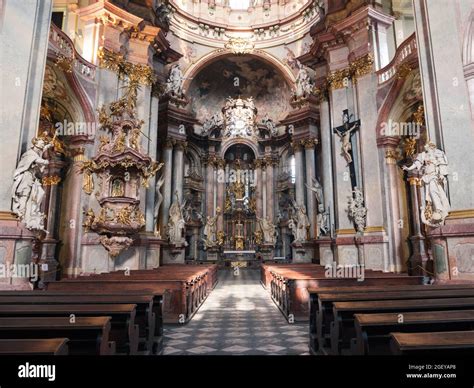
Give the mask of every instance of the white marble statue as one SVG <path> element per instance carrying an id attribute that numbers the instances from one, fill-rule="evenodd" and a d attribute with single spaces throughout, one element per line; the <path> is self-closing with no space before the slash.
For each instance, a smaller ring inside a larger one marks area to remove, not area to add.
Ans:
<path id="1" fill-rule="evenodd" d="M 45 151 L 53 146 L 51 143 L 47 144 L 43 138 L 34 138 L 32 147 L 22 155 L 13 176 L 14 179 L 12 193 L 12 210 L 25 225 L 27 229 L 34 231 L 44 231 L 44 224 L 45 214 L 41 212 L 41 208 L 44 198 L 45 193 L 42 187 L 41 176 L 45 166 L 49 164 L 48 160 L 44 159 L 43 155 Z"/>
<path id="2" fill-rule="evenodd" d="M 307 241 L 307 232 L 310 226 L 310 222 L 307 214 L 305 205 L 297 205 L 294 202 L 294 207 L 296 211 L 296 217 L 292 220 L 290 220 L 290 225 L 289 226 L 292 231 L 295 238 L 294 242 L 301 243 Z"/>
<path id="3" fill-rule="evenodd" d="M 313 193 L 314 194 L 317 201 L 318 205 L 323 204 L 324 204 L 323 190 L 322 186 L 319 181 L 315 178 L 312 178 L 312 185 L 310 186 L 307 184 L 305 184 L 307 188 L 309 188 Z"/>
<path id="4" fill-rule="evenodd" d="M 175 64 L 171 69 L 168 78 L 166 82 L 166 93 L 173 96 L 180 98 L 184 95 L 183 84 L 185 79 L 180 68 L 178 64 Z"/>
<path id="5" fill-rule="evenodd" d="M 324 235 L 328 234 L 329 230 L 330 230 L 329 211 L 325 211 L 323 203 L 318 205 L 317 222 L 318 228 L 320 235 Z"/>
<path id="6" fill-rule="evenodd" d="M 218 215 L 217 214 L 213 217 L 209 216 L 207 216 L 207 220 L 204 229 L 203 233 L 205 238 L 203 239 L 204 243 L 207 248 L 215 246 L 216 244 L 217 239 L 216 234 L 216 227 Z"/>
<path id="7" fill-rule="evenodd" d="M 357 233 L 363 233 L 366 225 L 367 208 L 364 205 L 364 199 L 362 191 L 359 188 L 355 187 L 353 191 L 354 195 L 350 200 L 349 205 L 349 218 L 352 219 L 356 226 Z"/>
<path id="8" fill-rule="evenodd" d="M 187 246 L 184 235 L 185 226 L 185 222 L 184 218 L 182 214 L 182 208 L 179 202 L 178 194 L 179 193 L 175 192 L 176 198 L 170 207 L 169 212 L 169 217 L 168 226 L 167 230 L 170 243 L 176 246 Z"/>
<path id="9" fill-rule="evenodd" d="M 271 136 L 276 136 L 278 133 L 277 127 L 276 126 L 272 119 L 270 119 L 268 113 L 266 113 L 264 117 L 261 122 L 262 122 L 263 125 L 265 125 Z"/>
<path id="10" fill-rule="evenodd" d="M 297 98 L 306 97 L 311 93 L 313 86 L 309 73 L 305 66 L 300 64 L 295 86 L 294 95 Z"/>
<path id="11" fill-rule="evenodd" d="M 276 243 L 277 236 L 276 227 L 270 219 L 271 218 L 267 216 L 266 218 L 258 218 L 257 216 L 257 220 L 263 233 L 264 241 L 264 243 L 275 245 Z"/>
<path id="12" fill-rule="evenodd" d="M 164 174 L 161 174 L 160 178 L 156 181 L 155 190 L 155 200 L 154 215 L 155 225 L 158 226 L 158 217 L 161 204 L 163 201 L 163 196 L 161 192 L 161 188 L 164 182 Z"/>
<path id="13" fill-rule="evenodd" d="M 293 237 L 294 237 L 294 241 L 298 240 L 297 239 L 297 225 L 294 219 L 292 218 L 290 218 L 288 222 L 288 227 L 292 233 Z"/>
<path id="14" fill-rule="evenodd" d="M 444 220 L 448 216 L 450 209 L 450 204 L 446 194 L 448 167 L 448 163 L 447 158 L 444 152 L 436 147 L 434 143 L 430 142 L 425 145 L 425 151 L 418 155 L 410 167 L 405 166 L 401 167 L 406 171 L 410 171 L 416 169 L 421 171 L 422 177 L 421 179 L 425 188 L 425 196 L 426 206 L 422 207 L 421 217 L 424 224 L 435 227 L 444 224 Z"/>

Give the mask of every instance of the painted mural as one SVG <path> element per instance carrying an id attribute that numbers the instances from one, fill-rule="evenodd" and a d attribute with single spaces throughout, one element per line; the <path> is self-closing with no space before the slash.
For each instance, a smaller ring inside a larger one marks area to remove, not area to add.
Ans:
<path id="1" fill-rule="evenodd" d="M 193 79 L 189 91 L 192 107 L 198 120 L 202 122 L 207 118 L 221 111 L 227 97 L 239 97 L 246 98 L 253 97 L 258 111 L 258 121 L 268 113 L 270 118 L 276 122 L 284 118 L 289 110 L 289 102 L 291 95 L 290 89 L 281 74 L 270 65 L 258 59 L 248 56 L 241 56 L 222 59 L 211 64 L 204 69 Z"/>

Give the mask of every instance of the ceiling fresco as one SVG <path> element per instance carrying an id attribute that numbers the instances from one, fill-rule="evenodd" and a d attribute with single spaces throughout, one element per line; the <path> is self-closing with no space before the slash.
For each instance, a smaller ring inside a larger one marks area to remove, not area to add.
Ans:
<path id="1" fill-rule="evenodd" d="M 240 96 L 245 99 L 252 97 L 258 110 L 258 121 L 267 113 L 272 120 L 278 121 L 284 118 L 288 112 L 291 93 L 290 89 L 283 77 L 277 70 L 270 65 L 258 59 L 248 56 L 240 56 L 222 59 L 211 64 L 198 73 L 191 83 L 189 90 L 189 94 L 192 109 L 198 119 L 202 122 L 214 114 L 220 112 L 228 97 L 236 98 Z"/>

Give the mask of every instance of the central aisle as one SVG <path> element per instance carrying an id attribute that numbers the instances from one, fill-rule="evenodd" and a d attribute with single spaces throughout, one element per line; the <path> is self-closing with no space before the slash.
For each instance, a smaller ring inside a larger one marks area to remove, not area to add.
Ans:
<path id="1" fill-rule="evenodd" d="M 235 276 L 233 270 L 223 270 L 219 272 L 219 282 L 190 323 L 182 326 L 165 326 L 164 335 L 164 355 L 308 355 L 308 324 L 289 324 L 271 299 L 269 295 L 260 283 L 260 270 L 246 269 L 241 269 L 239 275 Z"/>

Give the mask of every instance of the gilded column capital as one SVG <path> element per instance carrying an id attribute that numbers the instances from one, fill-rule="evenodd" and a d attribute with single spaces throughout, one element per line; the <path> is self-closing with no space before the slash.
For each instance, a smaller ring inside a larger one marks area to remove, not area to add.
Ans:
<path id="1" fill-rule="evenodd" d="M 182 151 L 184 151 L 187 147 L 187 142 L 182 140 L 174 140 L 174 143 L 175 149 Z"/>
<path id="2" fill-rule="evenodd" d="M 410 176 L 412 177 L 408 177 L 408 181 L 411 186 L 421 186 L 421 179 L 418 177 Z"/>
<path id="3" fill-rule="evenodd" d="M 172 149 L 174 145 L 175 141 L 172 139 L 171 138 L 167 138 L 164 143 L 164 148 L 169 148 L 167 149 L 171 148 Z"/>
<path id="4" fill-rule="evenodd" d="M 257 159 L 254 161 L 254 165 L 256 169 L 264 167 L 265 163 L 266 162 L 262 159 Z"/>
<path id="5" fill-rule="evenodd" d="M 42 184 L 45 186 L 54 186 L 60 183 L 61 181 L 61 177 L 56 175 L 51 175 L 53 176 L 46 176 L 42 177 Z"/>
<path id="6" fill-rule="evenodd" d="M 387 148 L 385 152 L 385 159 L 387 164 L 395 165 L 400 157 L 400 152 L 397 150 L 393 148 Z"/>
<path id="7" fill-rule="evenodd" d="M 351 76 L 349 68 L 343 68 L 345 69 L 336 70 L 330 73 L 327 78 L 327 82 L 329 87 L 329 90 L 341 89 L 349 86 L 349 81 L 351 77 Z"/>
<path id="8" fill-rule="evenodd" d="M 302 150 L 302 146 L 301 142 L 297 141 L 293 141 L 290 143 L 291 149 L 292 147 L 293 152 L 301 151 Z"/>
<path id="9" fill-rule="evenodd" d="M 353 78 L 361 77 L 366 75 L 372 73 L 374 69 L 373 65 L 374 61 L 373 54 L 369 53 L 365 55 L 358 58 L 351 62 L 349 66 L 349 70 Z"/>
<path id="10" fill-rule="evenodd" d="M 301 140 L 301 145 L 306 149 L 312 149 L 318 144 L 318 140 L 315 138 L 309 138 Z"/>
<path id="11" fill-rule="evenodd" d="M 226 161 L 222 158 L 216 158 L 216 159 L 215 163 L 217 168 L 220 169 L 224 169 L 226 165 Z"/>
<path id="12" fill-rule="evenodd" d="M 69 154 L 72 158 L 74 163 L 75 162 L 81 162 L 85 161 L 85 147 L 75 147 L 69 149 Z"/>

